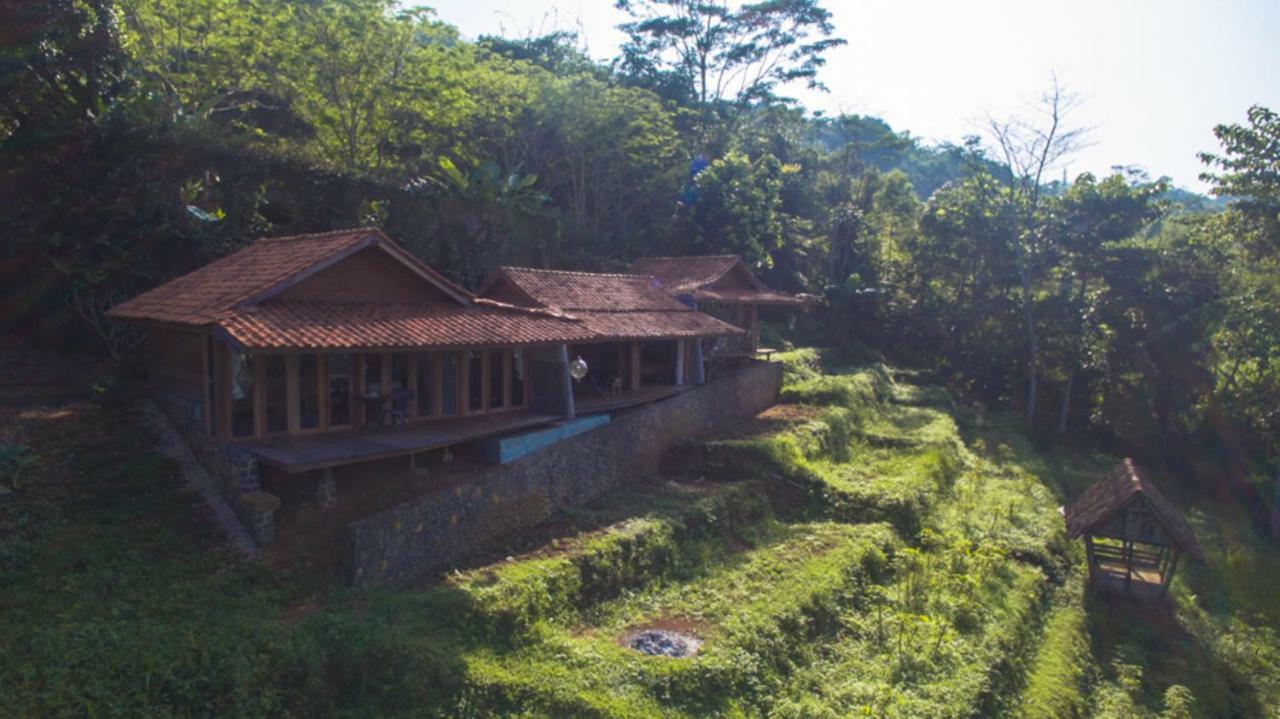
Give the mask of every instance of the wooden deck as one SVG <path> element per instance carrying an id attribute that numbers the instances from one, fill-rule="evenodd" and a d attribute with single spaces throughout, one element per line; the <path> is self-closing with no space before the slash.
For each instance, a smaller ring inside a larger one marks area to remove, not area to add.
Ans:
<path id="1" fill-rule="evenodd" d="M 559 417 L 528 412 L 510 412 L 497 414 L 424 421 L 399 427 L 274 438 L 261 441 L 247 442 L 243 446 L 258 457 L 263 464 L 292 473 L 296 473 L 354 463 L 407 455 L 556 422 Z"/>
<path id="2" fill-rule="evenodd" d="M 575 410 L 579 414 L 606 412 L 633 406 L 647 404 L 665 399 L 693 389 L 690 385 L 681 386 L 671 385 L 653 385 L 633 391 L 624 391 L 615 397 L 601 396 L 575 396 Z"/>

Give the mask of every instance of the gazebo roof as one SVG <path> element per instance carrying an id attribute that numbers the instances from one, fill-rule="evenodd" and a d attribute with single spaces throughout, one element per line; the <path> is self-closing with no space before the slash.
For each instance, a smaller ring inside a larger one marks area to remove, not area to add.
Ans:
<path id="1" fill-rule="evenodd" d="M 1184 518 L 1150 481 L 1141 475 L 1132 459 L 1126 458 L 1113 469 L 1105 479 L 1091 486 L 1074 502 L 1063 508 L 1069 538 L 1074 539 L 1104 524 L 1117 512 L 1135 498 L 1141 497 L 1179 550 L 1189 554 L 1200 561 L 1204 561 L 1204 554 L 1194 534 Z"/>

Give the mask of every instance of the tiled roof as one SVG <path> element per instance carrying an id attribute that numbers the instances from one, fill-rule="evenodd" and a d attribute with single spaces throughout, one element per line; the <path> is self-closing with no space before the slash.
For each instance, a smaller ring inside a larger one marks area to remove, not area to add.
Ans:
<path id="1" fill-rule="evenodd" d="M 572 312 L 578 310 L 609 311 L 685 311 L 689 309 L 664 290 L 651 276 L 632 274 L 620 274 L 551 270 L 514 267 L 500 267 L 486 285 L 492 285 L 498 278 L 505 277 L 540 305 Z"/>
<path id="2" fill-rule="evenodd" d="M 574 313 L 585 325 L 602 338 L 635 339 L 682 338 L 734 335 L 743 334 L 745 330 L 700 312 L 686 311 L 657 311 L 613 312 L 579 311 Z"/>
<path id="3" fill-rule="evenodd" d="M 451 307 L 438 304 L 362 303 L 337 303 L 269 300 L 219 321 L 218 325 L 236 342 L 248 349 L 365 349 L 419 347 L 456 347 L 576 341 L 597 340 L 596 332 L 584 322 L 552 313 L 487 303 L 475 308 Z"/>
<path id="4" fill-rule="evenodd" d="M 742 329 L 692 309 L 672 296 L 651 276 L 502 267 L 490 278 L 482 292 L 494 286 L 501 277 L 507 279 L 525 295 L 542 306 L 570 314 L 580 319 L 602 338 L 635 339 L 733 335 L 743 333 Z"/>
<path id="5" fill-rule="evenodd" d="M 653 275 L 661 281 L 665 290 L 676 296 L 688 296 L 699 301 L 801 306 L 806 304 L 805 300 L 771 290 L 758 280 L 737 255 L 715 255 L 710 256 L 676 257 L 650 257 L 636 260 L 629 269 L 636 273 Z M 710 286 L 726 276 L 734 267 L 740 264 L 753 289 L 719 288 Z"/>
<path id="6" fill-rule="evenodd" d="M 668 257 L 650 257 L 637 259 L 629 269 L 632 273 L 656 276 L 668 291 L 674 294 L 687 294 L 722 277 L 741 261 L 737 255 L 716 255 L 712 256 Z"/>
<path id="7" fill-rule="evenodd" d="M 307 271 L 334 261 L 364 247 L 378 244 L 447 292 L 466 302 L 470 295 L 403 251 L 376 228 L 358 228 L 331 232 L 262 239 L 240 250 L 133 298 L 111 309 L 109 316 L 115 319 L 156 321 L 182 324 L 203 325 L 234 312 L 237 305 L 255 299 Z"/>
<path id="8" fill-rule="evenodd" d="M 808 303 L 802 298 L 771 291 L 759 291 L 728 289 L 698 289 L 691 293 L 694 299 L 699 301 L 731 303 L 747 303 L 771 305 L 802 306 Z"/>
<path id="9" fill-rule="evenodd" d="M 1074 502 L 1063 510 L 1069 538 L 1075 539 L 1105 523 L 1109 518 L 1135 496 L 1142 495 L 1152 512 L 1179 549 L 1202 561 L 1205 557 L 1194 534 L 1182 516 L 1164 496 L 1146 479 L 1139 473 L 1132 459 L 1126 459 L 1113 469 L 1105 479 L 1091 486 Z"/>

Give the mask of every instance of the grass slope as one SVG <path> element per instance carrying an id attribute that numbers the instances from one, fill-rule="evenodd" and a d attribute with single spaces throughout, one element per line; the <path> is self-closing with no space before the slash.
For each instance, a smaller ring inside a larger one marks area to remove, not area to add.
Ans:
<path id="1" fill-rule="evenodd" d="M 1084 590 L 1081 549 L 1064 539 L 1058 504 L 1101 474 L 1111 458 L 1035 452 L 1010 416 L 963 405 L 924 375 L 879 365 L 851 365 L 833 353 L 801 348 L 781 355 L 787 371 L 782 404 L 750 422 L 689 446 L 690 476 L 614 492 L 510 543 L 489 560 L 419 587 L 355 592 L 318 577 L 272 571 L 219 550 L 197 500 L 175 486 L 175 467 L 150 451 L 151 441 L 132 408 L 48 382 L 7 382 L 0 403 L 14 430 L 0 439 L 25 449 L 22 481 L 0 497 L 0 703 L 14 716 L 100 715 L 501 716 L 1267 717 L 1280 713 L 1280 656 L 1277 549 L 1251 532 L 1242 512 L 1199 498 L 1182 497 L 1210 557 L 1206 567 L 1188 567 L 1174 583 L 1170 612 L 1095 598 Z M 697 657 L 680 660 L 643 656 L 624 647 L 621 639 L 636 628 L 680 628 L 704 640 Z M 13 355 L 0 356 L 13 375 Z"/>

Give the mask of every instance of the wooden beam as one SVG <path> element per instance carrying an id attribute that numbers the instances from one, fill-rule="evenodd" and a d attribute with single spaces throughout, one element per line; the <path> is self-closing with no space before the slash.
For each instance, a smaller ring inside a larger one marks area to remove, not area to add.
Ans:
<path id="1" fill-rule="evenodd" d="M 297 354 L 291 353 L 285 356 L 286 378 L 286 402 L 287 434 L 298 434 L 301 429 L 299 373 L 299 358 Z"/>
<path id="2" fill-rule="evenodd" d="M 392 379 L 392 356 L 390 352 L 384 352 L 380 354 L 380 395 L 387 396 L 391 393 Z"/>

